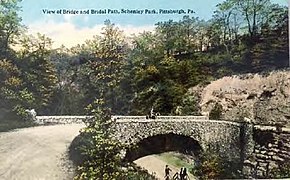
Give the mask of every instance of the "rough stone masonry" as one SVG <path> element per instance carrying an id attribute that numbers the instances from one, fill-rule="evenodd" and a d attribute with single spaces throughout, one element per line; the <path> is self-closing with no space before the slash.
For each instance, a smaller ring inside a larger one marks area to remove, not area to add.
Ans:
<path id="1" fill-rule="evenodd" d="M 245 177 L 250 178 L 271 178 L 271 171 L 276 170 L 284 163 L 290 163 L 290 129 L 279 126 L 274 127 L 272 126 L 261 126 L 257 125 L 253 126 L 252 133 L 252 141 L 248 148 L 249 153 L 244 162 L 244 169 L 243 167 Z"/>

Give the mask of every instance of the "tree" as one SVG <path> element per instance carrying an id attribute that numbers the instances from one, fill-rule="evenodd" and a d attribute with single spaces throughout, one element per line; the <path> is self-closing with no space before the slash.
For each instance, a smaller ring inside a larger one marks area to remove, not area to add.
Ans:
<path id="1" fill-rule="evenodd" d="M 237 8 L 239 9 L 244 17 L 245 21 L 246 21 L 247 25 L 248 32 L 251 38 L 255 38 L 257 36 L 261 29 L 262 24 L 266 21 L 269 13 L 269 7 L 271 4 L 270 0 L 233 0 L 237 2 L 236 3 Z"/>
<path id="2" fill-rule="evenodd" d="M 193 43 L 196 35 L 190 22 L 198 24 L 197 20 L 193 18 L 183 17 L 185 22 L 181 21 L 177 23 L 172 22 L 158 23 L 157 28 L 159 29 L 157 33 L 152 33 L 146 32 L 134 38 L 133 44 L 134 44 L 133 48 L 130 52 L 129 59 L 128 68 L 131 81 L 131 88 L 134 95 L 131 96 L 134 109 L 134 114 L 146 114 L 153 106 L 155 110 L 163 114 L 174 114 L 176 108 L 181 105 L 183 96 L 188 88 L 199 83 L 203 78 L 205 71 L 200 67 L 201 61 L 194 55 L 191 52 L 197 51 L 199 45 Z M 170 41 L 164 41 L 167 31 L 173 35 Z M 180 49 L 178 44 L 182 44 L 188 48 L 193 48 L 190 50 L 185 48 L 184 50 Z M 171 28 L 178 33 L 169 32 L 167 28 Z M 169 45 L 165 46 L 168 42 L 172 48 L 168 49 Z M 183 56 L 182 52 L 187 54 L 189 56 Z M 204 39 L 202 39 L 202 43 L 206 43 Z M 185 39 L 183 41 L 178 39 Z M 167 54 L 171 54 L 168 57 Z"/>
<path id="3" fill-rule="evenodd" d="M 199 104 L 199 98 L 197 93 L 190 92 L 187 92 L 183 97 L 182 102 L 180 107 L 179 105 L 177 109 L 176 107 L 176 114 L 179 115 L 200 115 L 200 108 L 198 102 Z"/>
<path id="4" fill-rule="evenodd" d="M 78 167 L 77 172 L 75 179 L 98 179 L 102 180 L 123 179 L 130 179 L 134 180 L 136 179 L 157 180 L 154 176 L 149 174 L 145 171 L 139 168 L 134 164 L 130 162 L 123 162 L 124 155 L 122 155 L 126 147 L 120 144 L 120 142 L 113 138 L 113 129 L 112 127 L 114 123 L 111 118 L 111 113 L 110 108 L 106 107 L 105 102 L 101 99 L 99 99 L 87 107 L 89 111 L 90 109 L 94 118 L 88 122 L 88 126 L 82 130 L 81 135 L 83 142 L 83 146 L 80 147 L 85 160 L 82 165 Z"/>
<path id="5" fill-rule="evenodd" d="M 241 14 L 238 10 L 233 1 L 229 0 L 228 1 L 224 1 L 224 2 L 217 5 L 217 9 L 214 14 L 212 22 L 212 28 L 215 28 L 217 34 L 211 36 L 213 37 L 216 35 L 220 37 L 217 40 L 220 42 L 218 43 L 213 42 L 215 43 L 213 44 L 222 44 L 225 48 L 227 53 L 231 55 L 231 49 L 234 44 L 234 42 L 238 42 L 238 35 L 240 28 L 241 20 L 240 18 Z"/>
<path id="6" fill-rule="evenodd" d="M 126 58 L 127 44 L 125 41 L 125 38 L 122 32 L 113 24 L 107 20 L 101 36 L 95 36 L 94 39 L 86 42 L 85 48 L 89 55 L 86 57 L 87 59 L 83 66 L 81 67 L 80 72 L 82 79 L 81 86 L 85 88 L 87 92 L 88 96 L 87 95 L 88 100 L 87 102 L 91 103 L 94 98 L 98 99 L 100 94 L 103 94 L 105 102 L 107 106 L 112 108 L 112 113 L 115 113 L 117 105 L 121 99 L 116 96 L 121 79 L 123 76 L 123 67 Z"/>
<path id="7" fill-rule="evenodd" d="M 239 171 L 240 167 L 238 160 L 235 160 L 229 161 L 225 158 L 215 154 L 210 148 L 204 152 L 200 155 L 199 162 L 195 167 L 191 170 L 194 175 L 200 179 L 239 179 L 242 177 Z"/>
<path id="8" fill-rule="evenodd" d="M 38 34 L 37 37 L 29 36 L 24 36 L 24 38 L 20 40 L 21 44 L 20 45 L 21 48 L 18 53 L 19 62 L 18 62 L 20 70 L 22 71 L 21 76 L 23 80 L 24 86 L 32 93 L 34 98 L 35 98 L 35 102 L 33 106 L 38 112 L 43 113 L 47 113 L 43 108 L 48 105 L 53 93 L 56 86 L 57 79 L 56 75 L 55 68 L 49 58 L 51 44 L 51 40 L 45 36 Z"/>
<path id="9" fill-rule="evenodd" d="M 23 81 L 20 76 L 20 70 L 11 61 L 4 59 L 0 61 L 0 97 L 1 101 L 0 104 L 0 108 L 7 109 L 10 113 L 13 112 L 21 116 L 25 116 L 25 109 L 31 106 L 31 105 L 34 101 L 34 96 L 33 98 L 32 93 L 27 90 L 28 89 L 23 86 Z"/>
<path id="10" fill-rule="evenodd" d="M 20 23 L 21 19 L 17 14 L 20 9 L 18 5 L 19 0 L 9 0 L 5 1 L 0 1 L 0 77 L 0 97 L 2 101 L 0 104 L 0 108 L 3 108 L 7 110 L 11 113 L 15 113 L 21 116 L 25 116 L 25 109 L 31 107 L 35 100 L 31 92 L 25 87 L 24 80 L 22 77 L 22 69 L 18 66 L 17 59 L 15 52 L 11 47 L 16 44 L 16 37 L 19 36 L 23 29 L 23 27 Z"/>
<path id="11" fill-rule="evenodd" d="M 81 51 L 75 52 L 72 50 L 76 51 L 76 47 L 72 48 L 73 49 L 68 49 L 63 46 L 59 48 L 52 50 L 51 54 L 50 54 L 49 58 L 55 67 L 56 71 L 57 80 L 57 84 L 54 90 L 49 107 L 48 108 L 50 113 L 56 115 L 81 115 L 86 114 L 84 110 L 87 104 L 84 103 L 85 92 L 84 89 L 79 86 L 81 79 L 79 75 L 79 70 L 81 66 L 83 58 Z"/>
<path id="12" fill-rule="evenodd" d="M 122 168 L 121 159 L 122 157 L 120 153 L 123 148 L 118 141 L 113 139 L 112 134 L 112 126 L 111 113 L 110 108 L 106 107 L 106 103 L 101 98 L 97 100 L 92 104 L 87 107 L 93 113 L 94 117 L 93 121 L 89 123 L 87 127 L 80 134 L 85 137 L 86 144 L 81 148 L 85 157 L 86 161 L 78 168 L 78 175 L 75 177 L 78 179 L 97 179 L 104 180 L 117 179 L 121 177 L 122 173 Z M 104 94 L 99 96 L 102 97 Z"/>
<path id="13" fill-rule="evenodd" d="M 157 31 L 158 38 L 162 43 L 162 45 L 164 52 L 167 56 L 172 55 L 174 54 L 175 46 L 174 42 L 175 43 L 177 35 L 177 23 L 172 20 L 170 20 L 166 22 L 161 22 L 157 23 L 156 31 Z"/>
<path id="14" fill-rule="evenodd" d="M 104 30 L 101 36 L 95 37 L 94 41 L 87 42 L 94 51 L 94 55 L 86 65 L 89 69 L 91 83 L 95 88 L 96 92 L 95 97 L 95 101 L 86 107 L 95 117 L 93 121 L 89 123 L 87 128 L 83 132 L 86 137 L 88 137 L 88 141 L 87 146 L 84 147 L 84 152 L 88 158 L 79 170 L 81 170 L 77 178 L 86 179 L 98 179 L 102 180 L 111 179 L 117 179 L 122 177 L 121 151 L 123 148 L 118 141 L 113 139 L 112 134 L 112 122 L 111 117 L 112 113 L 116 111 L 116 99 L 115 94 L 121 80 L 122 74 L 122 66 L 124 65 L 126 45 L 122 34 L 115 25 L 106 20 Z"/>
<path id="15" fill-rule="evenodd" d="M 223 108 L 221 104 L 217 102 L 216 104 L 215 102 L 215 104 L 211 110 L 209 114 L 209 119 L 216 120 L 217 120 L 221 119 L 222 115 Z"/>
<path id="16" fill-rule="evenodd" d="M 288 16 L 287 7 L 280 6 L 276 5 L 272 5 L 269 9 L 272 9 L 268 15 L 271 18 L 264 22 L 261 27 L 261 31 L 259 34 L 259 41 L 252 45 L 249 51 L 249 58 L 251 59 L 251 63 L 254 71 L 261 71 L 267 69 L 275 69 L 289 66 L 289 49 L 288 38 L 289 40 L 288 31 Z"/>
<path id="17" fill-rule="evenodd" d="M 23 27 L 20 23 L 21 19 L 18 15 L 17 13 L 20 9 L 17 5 L 17 3 L 21 1 L 17 0 L 8 0 L 6 1 L 0 1 L 0 58 L 8 58 L 12 57 L 11 50 L 9 46 L 10 45 L 12 45 L 15 41 L 15 36 L 18 36 L 21 31 Z"/>
<path id="18" fill-rule="evenodd" d="M 182 39 L 184 39 L 185 42 L 184 47 L 186 47 L 186 52 L 191 53 L 193 53 L 196 49 L 196 45 L 194 44 L 194 40 L 196 36 L 197 32 L 197 26 L 198 18 L 193 18 L 195 17 L 190 18 L 189 16 L 184 16 L 182 20 L 183 21 L 180 21 L 182 28 L 182 32 L 185 34 L 180 34 L 179 38 Z"/>

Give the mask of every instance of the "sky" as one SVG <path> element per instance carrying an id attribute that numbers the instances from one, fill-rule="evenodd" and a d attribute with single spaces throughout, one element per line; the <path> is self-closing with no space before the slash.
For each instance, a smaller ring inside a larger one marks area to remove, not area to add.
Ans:
<path id="1" fill-rule="evenodd" d="M 108 19 L 124 31 L 126 35 L 138 34 L 144 31 L 150 31 L 154 29 L 154 24 L 161 21 L 166 21 L 170 19 L 177 20 L 181 19 L 185 15 L 194 16 L 206 20 L 210 19 L 214 11 L 217 4 L 222 2 L 225 0 L 141 0 L 24 0 L 19 4 L 22 8 L 20 15 L 22 18 L 22 23 L 27 26 L 30 34 L 34 34 L 38 32 L 45 34 L 52 39 L 54 43 L 53 46 L 55 48 L 64 45 L 67 47 L 71 47 L 83 43 L 86 39 L 90 39 L 95 35 L 100 33 L 105 20 Z M 170 14 L 159 11 L 162 10 L 183 10 L 182 14 Z M 273 0 L 273 2 L 288 6 L 287 0 Z M 143 14 L 135 14 L 128 11 L 137 11 Z M 93 13 L 96 12 L 102 11 L 102 14 Z M 153 9 L 157 14 L 153 14 Z"/>

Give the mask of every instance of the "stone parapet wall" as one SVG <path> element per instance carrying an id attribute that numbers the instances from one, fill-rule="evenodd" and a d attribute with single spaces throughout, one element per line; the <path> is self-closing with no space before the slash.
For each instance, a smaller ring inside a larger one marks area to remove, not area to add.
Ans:
<path id="1" fill-rule="evenodd" d="M 173 120 L 177 121 L 184 120 L 209 120 L 208 116 L 155 116 L 155 118 L 153 119 L 148 119 L 151 120 Z M 146 116 L 112 116 L 113 121 L 114 120 L 122 121 L 122 120 L 124 121 L 139 120 L 137 121 L 144 120 L 146 119 Z"/>
<path id="2" fill-rule="evenodd" d="M 286 163 L 290 163 L 290 129 L 286 128 L 277 127 L 269 126 L 259 126 L 255 125 L 253 131 L 253 150 L 251 155 L 245 160 L 244 165 L 244 173 L 247 178 L 271 178 L 271 176 L 273 169 L 277 169 L 281 164 Z"/>
<path id="3" fill-rule="evenodd" d="M 154 119 L 146 119 L 146 116 L 112 116 L 112 120 L 114 120 L 118 123 L 129 122 L 144 122 L 149 121 L 147 122 L 158 121 L 171 121 L 175 122 L 186 121 L 204 121 L 209 120 L 207 116 L 158 116 Z M 36 116 L 35 121 L 39 124 L 64 124 L 79 123 L 83 123 L 84 120 L 89 119 L 94 117 L 92 116 Z M 230 123 L 239 124 L 233 122 L 227 121 L 218 121 L 216 122 L 222 123 L 227 122 L 225 123 Z"/>
<path id="4" fill-rule="evenodd" d="M 36 116 L 36 118 L 35 120 L 37 124 L 44 124 L 42 125 L 51 124 L 81 124 L 85 122 L 83 121 L 93 117 L 89 116 Z"/>

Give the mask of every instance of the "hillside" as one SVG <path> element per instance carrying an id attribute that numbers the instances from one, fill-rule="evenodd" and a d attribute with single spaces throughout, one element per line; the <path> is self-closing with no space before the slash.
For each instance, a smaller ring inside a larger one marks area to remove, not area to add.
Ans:
<path id="1" fill-rule="evenodd" d="M 191 92 L 199 92 L 200 99 L 199 103 L 202 115 L 208 115 L 215 106 L 219 106 L 222 107 L 221 119 L 240 120 L 246 117 L 251 119 L 256 124 L 277 124 L 275 123 L 284 124 L 290 121 L 290 73 L 289 69 L 284 71 L 274 71 L 267 74 L 248 74 L 236 76 L 226 77 L 217 80 L 202 88 L 200 87 L 195 87 L 190 89 Z"/>

